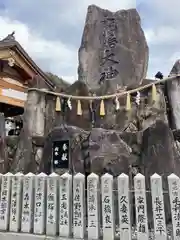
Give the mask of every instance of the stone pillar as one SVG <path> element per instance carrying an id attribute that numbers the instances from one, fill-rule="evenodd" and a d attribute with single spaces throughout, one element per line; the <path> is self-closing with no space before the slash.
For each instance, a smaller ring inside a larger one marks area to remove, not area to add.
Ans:
<path id="1" fill-rule="evenodd" d="M 35 198 L 34 215 L 34 234 L 44 234 L 45 232 L 45 224 L 46 216 L 45 212 L 46 196 L 46 179 L 47 175 L 43 173 L 41 173 L 35 176 Z"/>
<path id="2" fill-rule="evenodd" d="M 7 160 L 6 146 L 7 148 L 5 138 L 6 137 L 5 124 L 5 120 L 4 113 L 0 113 L 0 172 L 2 173 L 6 173 L 7 165 L 7 161 L 8 159 Z"/>
<path id="3" fill-rule="evenodd" d="M 12 178 L 13 174 L 12 173 L 8 173 L 2 176 L 2 180 L 0 202 L 0 230 L 4 230 L 4 231 L 8 230 L 9 222 L 10 207 L 11 195 L 11 190 Z"/>
<path id="4" fill-rule="evenodd" d="M 93 173 L 91 173 L 87 178 L 87 198 L 88 216 L 88 239 L 99 239 L 100 225 L 99 210 L 100 212 L 99 206 L 100 208 L 99 195 L 99 191 L 98 193 L 99 187 L 99 176 Z"/>
<path id="5" fill-rule="evenodd" d="M 162 185 L 162 177 L 155 173 L 155 174 L 151 176 L 151 191 L 152 199 L 153 213 L 154 225 L 155 239 L 158 240 L 165 240 L 167 239 L 167 235 L 165 219 L 164 204 L 163 194 Z"/>
<path id="6" fill-rule="evenodd" d="M 171 128 L 179 130 L 180 128 L 180 107 L 179 103 L 180 95 L 180 81 L 179 77 L 175 79 L 168 81 L 165 82 L 167 91 L 169 107 L 171 110 Z M 175 76 L 178 74 L 180 74 L 180 60 L 178 59 L 174 64 L 170 73 L 170 77 Z"/>
<path id="7" fill-rule="evenodd" d="M 131 227 L 130 212 L 130 208 L 129 189 L 129 178 L 126 174 L 122 173 L 122 174 L 118 176 L 118 198 L 119 216 L 120 234 L 120 239 L 123 240 L 131 240 Z"/>
<path id="8" fill-rule="evenodd" d="M 58 195 L 59 177 L 60 176 L 55 173 L 53 173 L 47 177 L 47 196 L 46 215 L 46 235 L 55 236 L 57 236 L 56 235 L 58 231 Z"/>
<path id="9" fill-rule="evenodd" d="M 140 240 L 148 240 L 149 232 L 148 233 L 148 228 L 147 209 L 146 193 L 145 182 L 145 178 L 142 174 L 138 173 L 134 178 L 134 185 L 135 197 L 136 215 L 137 236 L 137 239 Z"/>
<path id="10" fill-rule="evenodd" d="M 60 192 L 59 197 L 60 205 L 59 203 L 60 208 L 59 215 L 59 228 L 60 236 L 69 238 L 72 232 L 72 177 L 70 174 L 66 173 L 64 173 L 64 174 L 60 176 L 60 183 L 59 190 Z"/>
<path id="11" fill-rule="evenodd" d="M 23 176 L 25 176 L 21 173 L 16 173 L 12 178 L 12 182 L 11 199 L 10 217 L 10 231 L 15 232 L 19 232 L 20 230 L 21 219 L 22 201 L 22 184 Z"/>
<path id="12" fill-rule="evenodd" d="M 21 231 L 29 233 L 32 232 L 33 228 L 33 224 L 34 208 L 33 209 L 34 203 L 34 181 L 35 175 L 32 173 L 28 173 L 28 174 L 24 176 L 23 183 L 23 197 L 22 210 L 21 227 Z"/>
<path id="13" fill-rule="evenodd" d="M 28 93 L 27 100 L 25 108 L 25 113 L 28 129 L 31 136 L 44 136 L 45 122 L 45 94 L 35 90 L 29 90 Z"/>
<path id="14" fill-rule="evenodd" d="M 45 114 L 46 104 L 45 97 L 45 93 L 33 90 L 29 90 L 28 93 L 27 100 L 25 108 L 25 117 L 27 124 L 28 131 L 31 137 L 44 137 L 45 131 L 45 119 L 46 121 Z M 35 150 L 35 157 L 34 157 L 36 162 L 40 163 L 42 158 L 43 152 L 43 147 L 38 146 Z"/>
<path id="15" fill-rule="evenodd" d="M 2 178 L 3 174 L 0 173 L 0 192 L 1 190 Z"/>
<path id="16" fill-rule="evenodd" d="M 169 193 L 170 199 L 171 213 L 172 217 L 173 233 L 174 240 L 176 240 L 180 239 L 180 222 L 179 218 L 180 214 L 180 194 L 179 190 L 180 188 L 180 178 L 174 174 L 172 174 L 168 176 Z"/>
<path id="17" fill-rule="evenodd" d="M 113 176 L 107 173 L 101 177 L 101 185 L 102 203 L 102 211 L 103 229 L 103 240 L 114 240 L 115 231 L 114 216 L 114 206 L 113 187 Z"/>
<path id="18" fill-rule="evenodd" d="M 84 238 L 85 230 L 85 177 L 83 174 L 79 173 L 78 173 L 74 176 L 73 183 L 73 237 L 76 238 L 82 239 Z"/>
<path id="19" fill-rule="evenodd" d="M 23 173 L 27 173 L 30 171 L 37 171 L 37 173 L 39 169 L 33 169 L 33 165 L 36 163 L 40 164 L 42 157 L 43 150 L 43 146 L 39 146 L 35 147 L 32 143 L 35 142 L 36 144 L 37 137 L 40 143 L 43 137 L 44 137 L 45 121 L 46 120 L 45 115 L 45 105 L 46 107 L 45 98 L 45 94 L 38 91 L 33 90 L 29 90 L 26 103 L 25 103 L 23 119 L 23 129 L 21 133 L 21 137 L 19 140 L 17 150 L 15 155 L 14 160 L 11 166 L 11 172 L 15 172 L 22 171 Z M 29 170 L 27 166 L 31 166 Z M 33 160 L 35 163 L 33 164 L 32 164 Z M 32 165 L 32 169 L 31 168 Z"/>

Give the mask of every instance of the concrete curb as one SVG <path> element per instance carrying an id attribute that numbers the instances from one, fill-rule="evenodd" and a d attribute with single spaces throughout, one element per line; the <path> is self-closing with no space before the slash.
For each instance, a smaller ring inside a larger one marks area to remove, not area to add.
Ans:
<path id="1" fill-rule="evenodd" d="M 16 233 L 4 232 L 0 232 L 0 240 L 74 240 L 71 238 L 72 239 L 68 238 L 58 237 L 59 236 L 55 237 L 52 237 L 44 235 L 37 235 L 22 233 Z"/>

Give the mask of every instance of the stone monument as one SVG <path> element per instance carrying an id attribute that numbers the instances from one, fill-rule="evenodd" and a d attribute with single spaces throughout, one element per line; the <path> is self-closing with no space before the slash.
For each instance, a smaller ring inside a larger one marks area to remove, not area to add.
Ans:
<path id="1" fill-rule="evenodd" d="M 21 171 L 25 174 L 30 171 L 34 173 L 42 172 L 49 174 L 52 170 L 58 173 L 63 173 L 68 170 L 74 174 L 79 172 L 87 175 L 92 172 L 100 176 L 106 173 L 112 174 L 114 177 L 119 176 L 122 172 L 130 176 L 129 186 L 133 189 L 132 178 L 138 173 L 144 174 L 146 181 L 146 189 L 150 191 L 150 184 L 149 177 L 156 172 L 163 177 L 163 188 L 168 189 L 166 176 L 173 172 L 178 175 L 180 174 L 180 134 L 179 129 L 180 117 L 176 110 L 179 90 L 179 79 L 177 78 L 171 83 L 157 85 L 157 99 L 155 104 L 151 104 L 151 89 L 142 90 L 140 106 L 136 104 L 134 95 L 131 96 L 132 107 L 130 112 L 125 111 L 126 100 L 123 96 L 120 100 L 120 110 L 116 111 L 112 99 L 105 101 L 106 113 L 103 117 L 99 115 L 100 101 L 94 101 L 93 111 L 95 118 L 92 125 L 88 101 L 82 101 L 82 115 L 78 117 L 76 107 L 77 101 L 72 101 L 72 109 L 66 108 L 61 112 L 55 112 L 55 96 L 35 91 L 29 91 L 28 97 L 25 108 L 23 129 L 20 135 L 16 152 L 12 163 L 7 170 L 13 173 Z M 118 11 L 114 13 L 92 5 L 88 9 L 81 45 L 79 49 L 79 77 L 77 81 L 65 89 L 66 94 L 81 96 L 88 96 L 94 94 L 99 96 L 131 89 L 150 83 L 154 80 L 145 79 L 148 65 L 148 46 L 140 22 L 140 17 L 135 9 Z M 70 140 L 70 156 L 68 169 L 52 169 L 52 144 L 58 140 Z M 180 65 L 179 60 L 173 68 L 171 75 L 179 73 Z M 168 202 L 166 195 L 164 202 L 168 220 L 170 209 L 166 206 Z M 34 118 L 34 122 L 39 122 L 33 129 L 30 116 Z M 147 215 L 152 214 L 151 208 L 147 208 Z M 147 205 L 151 198 L 147 197 Z"/>
<path id="2" fill-rule="evenodd" d="M 140 19 L 139 15 L 135 9 L 116 11 L 118 12 L 112 12 L 100 8 L 94 5 L 88 7 L 87 15 L 81 44 L 79 51 L 79 80 L 85 82 L 90 90 L 97 90 L 107 82 L 109 92 L 114 92 L 118 86 L 122 87 L 123 86 L 137 85 L 141 84 L 146 75 L 148 63 L 148 48 L 144 34 L 140 24 Z"/>

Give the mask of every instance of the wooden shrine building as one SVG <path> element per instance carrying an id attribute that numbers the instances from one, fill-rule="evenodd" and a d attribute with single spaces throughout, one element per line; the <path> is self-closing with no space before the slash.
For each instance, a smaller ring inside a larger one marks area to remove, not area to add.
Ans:
<path id="1" fill-rule="evenodd" d="M 0 41 L 0 112 L 4 113 L 5 117 L 20 115 L 23 113 L 24 104 L 26 100 L 27 96 L 27 89 L 31 87 L 37 87 L 46 88 L 50 90 L 54 90 L 54 84 L 50 81 L 45 73 L 39 68 L 22 47 L 15 39 L 14 32 L 8 35 L 7 37 Z"/>

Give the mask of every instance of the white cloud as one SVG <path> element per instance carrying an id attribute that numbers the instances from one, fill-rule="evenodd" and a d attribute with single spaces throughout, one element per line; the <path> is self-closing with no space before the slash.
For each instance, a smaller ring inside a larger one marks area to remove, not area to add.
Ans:
<path id="1" fill-rule="evenodd" d="M 144 26 L 148 26 L 145 30 L 145 34 L 149 47 L 151 57 L 149 62 L 148 75 L 156 74 L 155 73 L 160 70 L 167 76 L 171 70 L 176 60 L 180 58 L 180 27 L 179 23 L 180 19 L 179 9 L 180 5 L 180 1 L 172 0 L 153 0 L 149 1 L 145 1 L 142 9 L 145 8 L 143 22 L 145 23 Z M 151 22 L 151 16 L 153 17 Z"/>
<path id="2" fill-rule="evenodd" d="M 66 0 L 70 3 L 67 5 L 66 11 L 63 13 L 61 13 L 61 18 L 62 18 L 67 22 L 75 25 L 76 23 L 81 21 L 85 21 L 85 18 L 88 6 L 93 4 L 100 7 L 100 8 L 107 9 L 114 12 L 119 10 L 124 9 L 135 8 L 136 6 L 136 0 L 120 0 L 122 1 L 116 0 L 111 1 L 107 0 L 74 0 L 76 1 L 69 0 L 71 1 Z"/>
<path id="3" fill-rule="evenodd" d="M 2 39 L 14 30 L 15 30 L 15 35 L 16 39 L 22 46 L 27 52 L 34 61 L 42 68 L 46 71 L 50 71 L 55 74 L 60 75 L 58 76 L 67 75 L 68 81 L 76 80 L 77 78 L 76 74 L 77 64 L 77 49 L 70 48 L 62 43 L 61 41 L 49 41 L 45 39 L 41 36 L 34 33 L 24 24 L 17 21 L 13 21 L 7 18 L 0 17 L 0 38 Z M 68 71 L 69 68 L 69 73 Z"/>
<path id="4" fill-rule="evenodd" d="M 173 22 L 176 19 L 180 19 L 179 11 L 180 7 L 180 1 L 174 0 L 152 0 L 147 3 L 154 8 L 154 11 L 158 12 L 162 19 L 171 19 Z"/>
<path id="5" fill-rule="evenodd" d="M 176 52 L 173 54 L 172 55 L 170 58 L 171 63 L 174 64 L 179 58 L 180 60 L 180 51 L 178 52 Z"/>
<path id="6" fill-rule="evenodd" d="M 154 45 L 163 44 L 169 45 L 173 44 L 176 44 L 180 42 L 180 31 L 179 27 L 163 26 L 159 26 L 159 27 L 151 29 L 146 29 L 145 34 L 147 40 L 149 44 L 156 44 Z"/>
<path id="7" fill-rule="evenodd" d="M 136 7 L 136 0 L 120 0 L 122 1 L 116 0 L 112 1 L 106 0 L 79 0 L 75 2 L 79 2 L 79 4 L 80 6 L 82 2 L 87 8 L 88 5 L 95 4 L 100 7 L 103 8 L 104 8 L 108 9 L 112 11 L 116 11 L 122 9 L 126 9 L 134 7 Z"/>
<path id="8" fill-rule="evenodd" d="M 78 76 L 69 76 L 65 75 L 67 76 L 61 76 L 63 80 L 64 79 L 68 82 L 72 83 L 78 79 Z"/>

